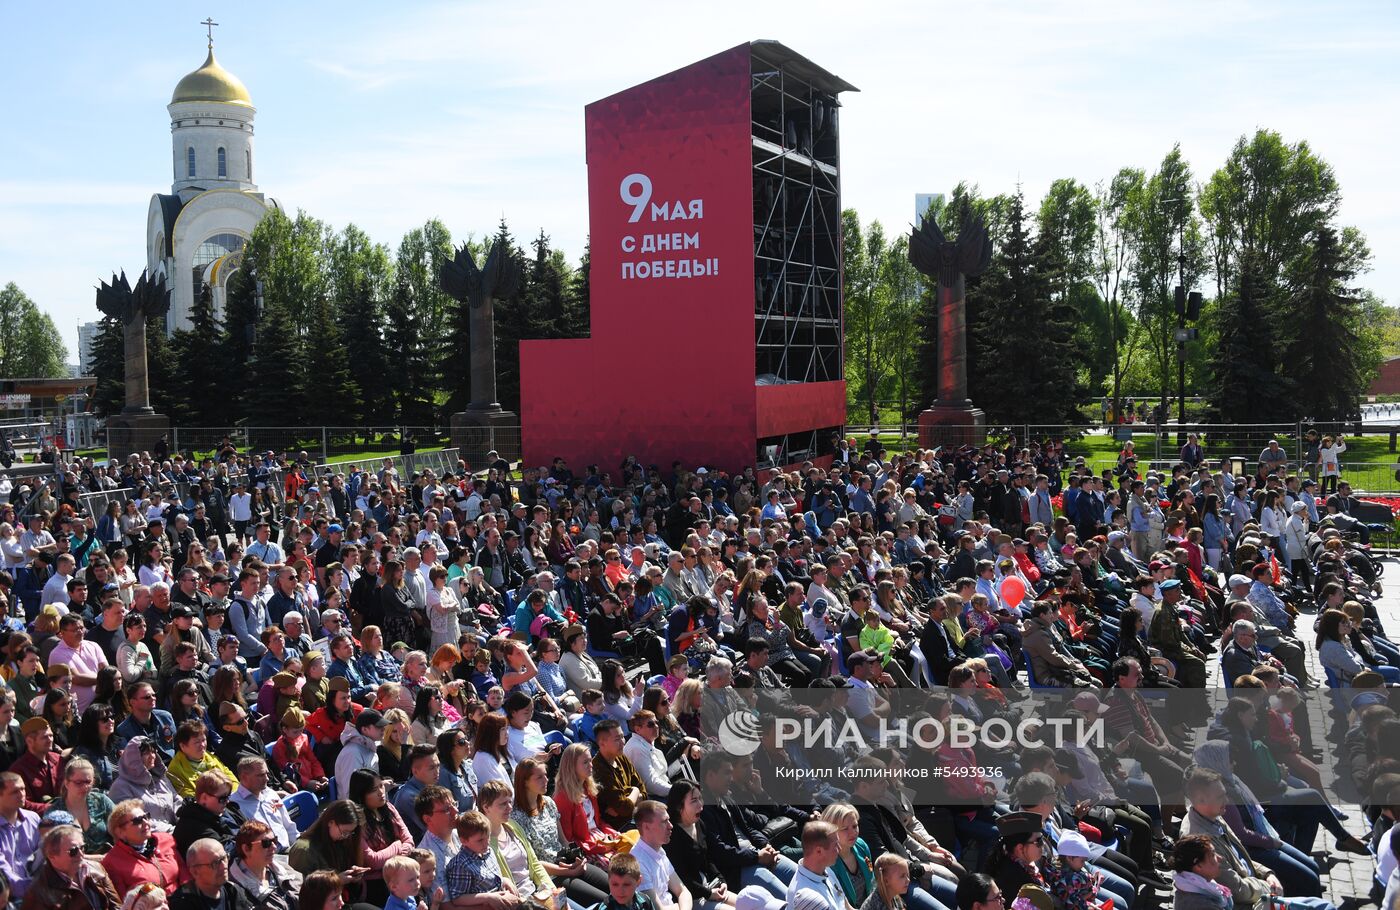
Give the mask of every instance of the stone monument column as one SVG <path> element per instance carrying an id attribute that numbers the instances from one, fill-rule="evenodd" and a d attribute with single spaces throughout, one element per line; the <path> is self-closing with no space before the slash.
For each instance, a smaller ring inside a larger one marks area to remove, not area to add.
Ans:
<path id="1" fill-rule="evenodd" d="M 458 250 L 453 260 L 443 264 L 439 277 L 440 288 L 447 294 L 466 306 L 469 322 L 471 399 L 465 411 L 453 414 L 450 419 L 450 438 L 464 460 L 474 468 L 483 466 L 488 452 L 494 449 L 502 458 L 513 462 L 520 458 L 520 421 L 516 413 L 502 409 L 497 399 L 494 341 L 494 300 L 512 297 L 520 287 L 521 270 L 506 245 L 498 241 L 490 250 L 480 269 L 465 244 Z"/>
<path id="2" fill-rule="evenodd" d="M 919 272 L 936 280 L 939 342 L 938 397 L 932 406 L 919 415 L 919 444 L 926 449 L 940 445 L 981 445 L 985 440 L 985 414 L 968 398 L 965 280 L 967 276 L 981 274 L 990 264 L 992 245 L 980 217 L 973 215 L 964 221 L 956 241 L 947 241 L 933 218 L 925 216 L 920 226 L 910 236 L 909 259 Z"/>
<path id="3" fill-rule="evenodd" d="M 129 454 L 153 451 L 162 437 L 169 439 L 170 424 L 167 416 L 155 413 L 150 403 L 149 374 L 146 337 L 147 319 L 156 316 L 163 316 L 169 308 L 171 295 L 163 276 L 152 279 L 144 270 L 135 287 L 130 285 L 124 273 L 99 287 L 96 294 L 96 306 L 103 314 L 119 319 L 123 325 L 125 406 L 122 411 L 107 418 L 107 441 L 109 458 L 123 461 Z"/>

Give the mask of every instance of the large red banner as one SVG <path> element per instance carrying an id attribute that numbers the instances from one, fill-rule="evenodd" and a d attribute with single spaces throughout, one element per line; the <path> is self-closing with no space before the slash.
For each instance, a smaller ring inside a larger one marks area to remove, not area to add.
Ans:
<path id="1" fill-rule="evenodd" d="M 522 441 L 527 464 L 545 464 L 558 453 L 578 464 L 597 463 L 610 470 L 630 453 L 668 467 L 671 459 L 736 468 L 755 460 L 753 219 L 748 45 L 743 45 L 589 105 L 585 113 L 589 187 L 591 270 L 591 338 L 584 340 L 525 342 L 522 346 Z"/>

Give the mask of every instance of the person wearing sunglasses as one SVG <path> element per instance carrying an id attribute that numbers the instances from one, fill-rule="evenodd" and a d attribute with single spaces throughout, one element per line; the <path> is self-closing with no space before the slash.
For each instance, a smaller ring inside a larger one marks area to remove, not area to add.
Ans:
<path id="1" fill-rule="evenodd" d="M 239 830 L 234 842 L 234 854 L 228 870 L 229 879 L 245 891 L 251 900 L 254 910 L 294 910 L 298 907 L 296 893 L 300 885 L 299 876 L 279 869 L 273 859 L 277 852 L 277 841 L 270 827 L 259 821 L 248 821 Z"/>
<path id="2" fill-rule="evenodd" d="M 48 831 L 42 842 L 43 861 L 21 905 L 28 910 L 117 910 L 120 904 L 116 887 L 108 875 L 85 861 L 82 844 L 82 832 L 73 825 L 60 825 Z"/>
<path id="3" fill-rule="evenodd" d="M 140 799 L 130 799 L 118 803 L 112 810 L 108 820 L 108 829 L 112 837 L 113 847 L 102 859 L 102 867 L 119 893 L 125 894 L 134 888 L 149 883 L 162 887 L 170 894 L 183 883 L 189 881 L 189 872 L 177 852 L 176 842 L 170 833 L 153 831 L 151 818 Z"/>

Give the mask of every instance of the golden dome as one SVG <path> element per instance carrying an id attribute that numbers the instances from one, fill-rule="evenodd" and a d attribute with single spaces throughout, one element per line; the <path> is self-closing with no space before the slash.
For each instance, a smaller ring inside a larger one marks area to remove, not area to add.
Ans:
<path id="1" fill-rule="evenodd" d="M 215 58 L 211 47 L 205 62 L 200 68 L 183 77 L 174 90 L 171 103 L 190 102 L 214 102 L 252 106 L 251 98 L 244 84 L 235 76 L 219 65 Z"/>

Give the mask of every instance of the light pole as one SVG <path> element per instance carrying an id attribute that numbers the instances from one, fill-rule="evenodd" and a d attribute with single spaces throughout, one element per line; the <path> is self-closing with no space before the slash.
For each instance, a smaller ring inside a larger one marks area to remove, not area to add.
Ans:
<path id="1" fill-rule="evenodd" d="M 1173 335 L 1177 348 L 1178 372 L 1178 423 L 1177 446 L 1184 445 L 1186 437 L 1185 396 L 1185 377 L 1186 343 L 1199 337 L 1195 327 L 1187 327 L 1186 322 L 1195 322 L 1198 318 L 1203 296 L 1197 291 L 1188 291 L 1185 270 L 1187 260 L 1184 244 L 1184 234 L 1189 212 L 1183 212 L 1178 222 L 1178 284 L 1174 289 L 1174 302 L 1177 321 Z M 1187 196 L 1160 200 L 1163 206 L 1173 203 L 1189 203 Z M 1165 419 L 1166 409 L 1164 400 L 1162 413 Z"/>

